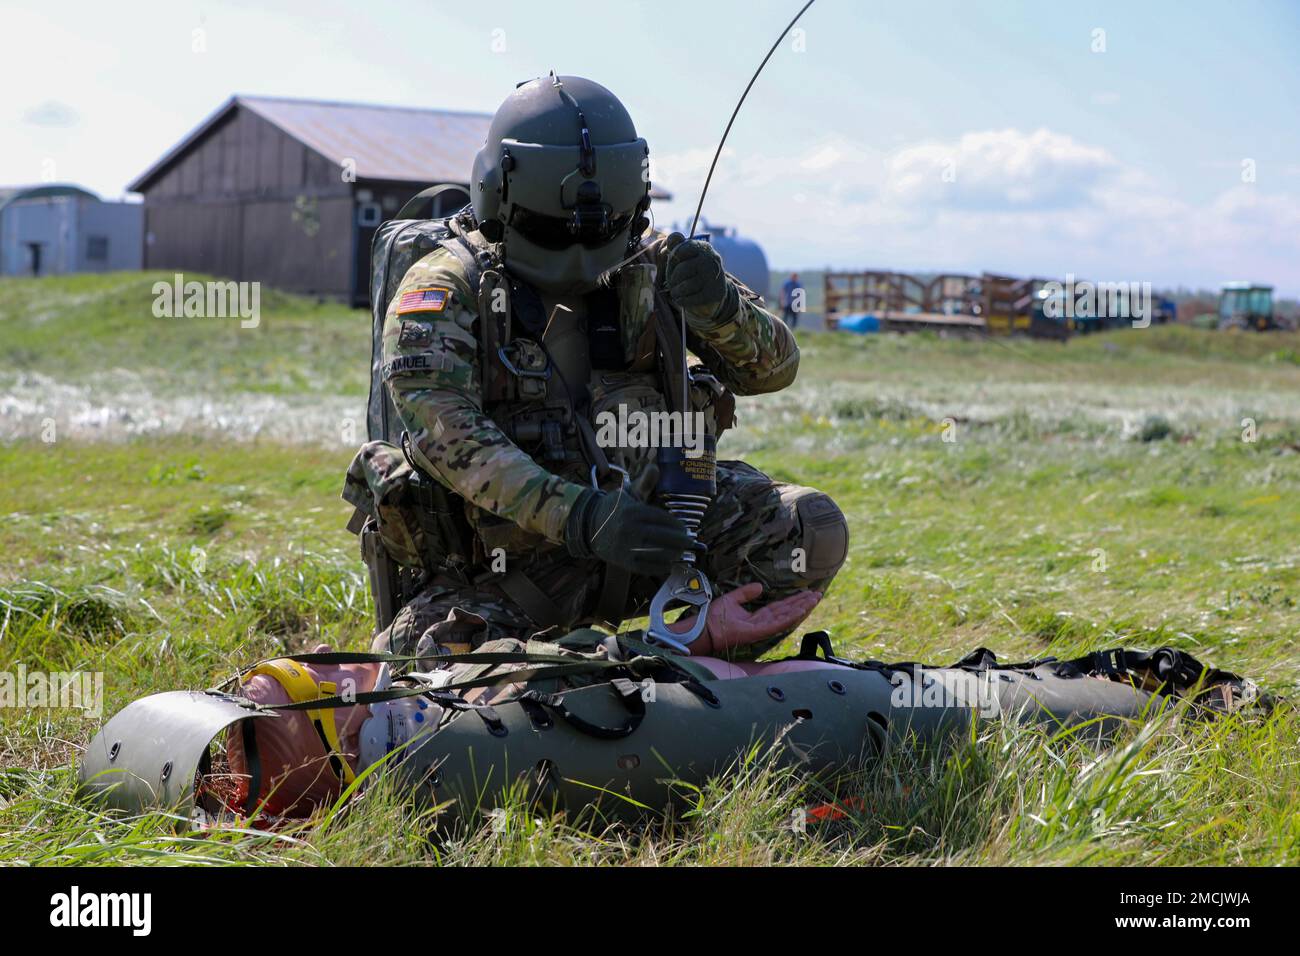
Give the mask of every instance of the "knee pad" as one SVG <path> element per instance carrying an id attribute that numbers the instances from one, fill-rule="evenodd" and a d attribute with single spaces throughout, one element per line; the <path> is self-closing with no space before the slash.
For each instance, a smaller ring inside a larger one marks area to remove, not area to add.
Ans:
<path id="1" fill-rule="evenodd" d="M 804 577 L 810 582 L 832 578 L 837 573 L 847 557 L 849 536 L 847 522 L 841 510 L 827 494 L 808 488 L 799 488 L 795 506 L 800 522 L 805 561 Z"/>

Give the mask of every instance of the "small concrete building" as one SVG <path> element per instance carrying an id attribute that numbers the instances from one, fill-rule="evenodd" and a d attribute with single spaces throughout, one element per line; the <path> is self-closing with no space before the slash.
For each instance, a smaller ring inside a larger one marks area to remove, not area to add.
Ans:
<path id="1" fill-rule="evenodd" d="M 141 269 L 143 238 L 143 207 L 138 203 L 106 202 L 84 188 L 69 184 L 47 184 L 31 186 L 0 187 L 0 276 L 34 276 Z"/>

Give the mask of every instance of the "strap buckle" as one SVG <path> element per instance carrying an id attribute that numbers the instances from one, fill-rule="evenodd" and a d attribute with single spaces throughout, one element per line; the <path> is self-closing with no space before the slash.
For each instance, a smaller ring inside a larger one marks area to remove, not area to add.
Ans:
<path id="1" fill-rule="evenodd" d="M 1115 648 L 1113 649 L 1095 652 L 1091 655 L 1092 661 L 1092 667 L 1094 671 L 1108 676 L 1127 674 L 1129 669 L 1124 648 Z"/>

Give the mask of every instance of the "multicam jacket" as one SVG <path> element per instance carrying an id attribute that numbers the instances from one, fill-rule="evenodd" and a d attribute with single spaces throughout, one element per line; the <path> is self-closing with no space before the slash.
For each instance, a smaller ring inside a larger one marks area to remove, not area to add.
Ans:
<path id="1" fill-rule="evenodd" d="M 656 370 L 654 278 L 663 261 L 625 266 L 614 275 L 612 287 L 624 360 L 618 370 L 594 370 L 586 383 L 548 381 L 524 380 L 508 400 L 485 396 L 485 375 L 496 373 L 487 366 L 480 315 L 481 289 L 472 289 L 463 265 L 451 251 L 440 247 L 411 265 L 390 302 L 383 331 L 382 375 L 409 440 L 409 451 L 417 464 L 471 504 L 470 518 L 482 535 L 484 523 L 496 522 L 560 544 L 567 515 L 589 479 L 571 427 L 564 431 L 565 454 L 543 447 L 537 436 L 545 428 L 520 428 L 531 408 L 535 425 L 566 391 L 563 404 L 573 409 L 574 393 L 588 387 L 577 413 L 594 422 L 600 413 L 621 406 L 653 411 L 668 408 Z M 705 328 L 693 323 L 687 334 L 687 346 L 716 380 L 712 392 L 751 395 L 776 391 L 792 383 L 798 367 L 798 347 L 786 325 L 762 307 L 759 297 L 735 280 L 741 294 L 738 313 Z M 616 448 L 606 450 L 634 476 L 653 458 L 654 449 Z M 717 417 L 709 387 L 696 385 L 691 392 L 692 405 Z M 712 421 L 714 429 L 730 423 Z"/>

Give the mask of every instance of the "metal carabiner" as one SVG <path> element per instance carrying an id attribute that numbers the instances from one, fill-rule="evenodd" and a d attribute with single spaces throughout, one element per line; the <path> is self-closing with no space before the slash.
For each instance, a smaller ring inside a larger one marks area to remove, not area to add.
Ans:
<path id="1" fill-rule="evenodd" d="M 690 562 L 680 561 L 675 564 L 672 571 L 652 600 L 649 612 L 649 626 L 647 630 L 647 643 L 666 646 L 686 655 L 690 655 L 689 646 L 703 634 L 707 621 L 707 614 L 713 598 L 712 586 L 703 572 Z M 670 631 L 664 615 L 672 604 L 682 604 L 695 609 L 696 615 L 691 627 L 685 632 Z"/>
<path id="2" fill-rule="evenodd" d="M 551 374 L 551 367 L 549 361 L 544 369 L 540 371 L 532 370 L 521 370 L 511 361 L 506 352 L 507 346 L 500 346 L 497 351 L 498 357 L 503 365 L 509 372 L 517 377 L 526 378 L 536 378 L 545 381 L 549 381 Z"/>

